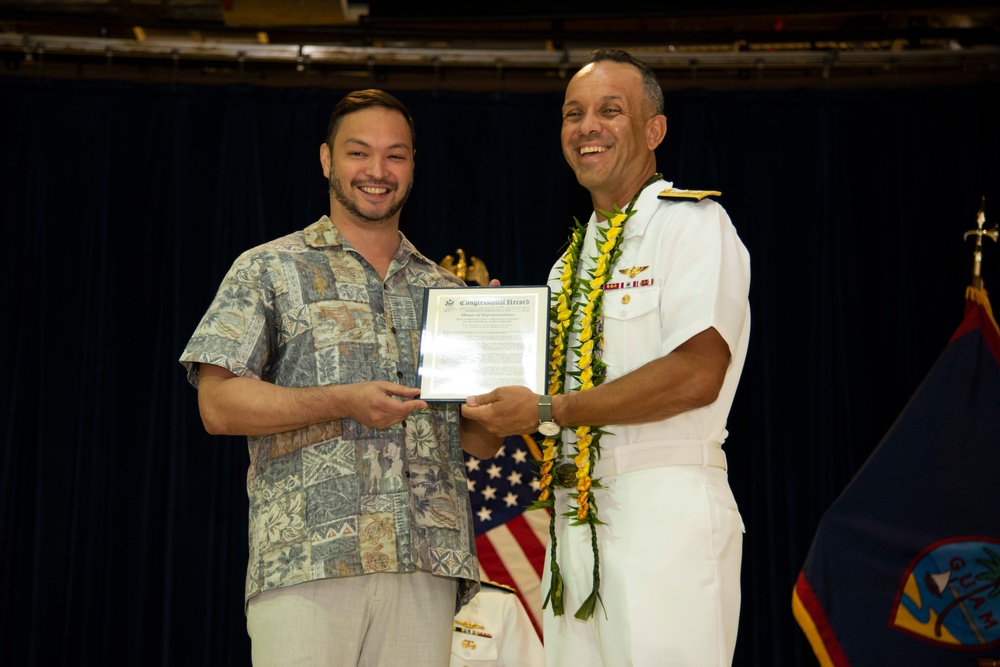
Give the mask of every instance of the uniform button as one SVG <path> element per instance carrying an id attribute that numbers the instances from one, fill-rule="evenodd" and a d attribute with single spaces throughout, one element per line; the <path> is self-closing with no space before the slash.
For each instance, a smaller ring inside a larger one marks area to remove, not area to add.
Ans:
<path id="1" fill-rule="evenodd" d="M 396 335 L 397 331 L 395 327 L 391 327 L 390 330 L 394 335 L 395 333 Z"/>
<path id="2" fill-rule="evenodd" d="M 408 471 L 405 472 L 405 477 L 408 478 L 410 478 L 410 472 Z"/>
<path id="3" fill-rule="evenodd" d="M 402 428 L 406 429 L 406 420 L 402 420 L 401 423 Z"/>
<path id="4" fill-rule="evenodd" d="M 396 372 L 397 378 L 401 378 L 403 377 L 403 373 L 400 371 L 398 371 Z"/>

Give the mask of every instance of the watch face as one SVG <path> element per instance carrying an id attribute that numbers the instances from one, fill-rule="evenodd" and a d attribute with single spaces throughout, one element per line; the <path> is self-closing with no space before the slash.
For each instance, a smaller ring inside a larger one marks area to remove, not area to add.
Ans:
<path id="1" fill-rule="evenodd" d="M 539 423 L 538 431 L 543 435 L 548 436 L 553 436 L 557 435 L 560 431 L 560 427 L 555 423 L 550 421 Z"/>

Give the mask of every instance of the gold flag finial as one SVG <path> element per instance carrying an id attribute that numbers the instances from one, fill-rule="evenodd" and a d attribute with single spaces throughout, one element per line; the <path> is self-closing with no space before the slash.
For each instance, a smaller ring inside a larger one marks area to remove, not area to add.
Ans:
<path id="1" fill-rule="evenodd" d="M 453 273 L 468 284 L 473 283 L 486 287 L 490 281 L 489 273 L 484 263 L 479 258 L 474 256 L 467 261 L 464 249 L 458 248 L 455 252 L 455 256 L 449 254 L 439 262 L 440 266 Z"/>
<path id="2" fill-rule="evenodd" d="M 996 224 L 991 230 L 984 230 L 985 220 L 985 196 L 982 196 L 981 203 L 977 216 L 977 229 L 968 231 L 963 236 L 963 241 L 971 235 L 976 237 L 976 242 L 974 250 L 974 262 L 972 276 L 972 287 L 979 289 L 984 289 L 981 275 L 982 255 L 982 237 L 985 236 L 997 242 L 1000 235 L 1000 230 Z"/>

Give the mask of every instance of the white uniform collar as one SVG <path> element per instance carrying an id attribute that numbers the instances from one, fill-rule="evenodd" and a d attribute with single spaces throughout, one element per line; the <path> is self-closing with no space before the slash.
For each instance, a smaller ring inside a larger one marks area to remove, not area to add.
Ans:
<path id="1" fill-rule="evenodd" d="M 646 187 L 642 192 L 636 202 L 633 214 L 626 223 L 623 232 L 624 239 L 642 235 L 660 203 L 658 195 L 663 189 L 672 187 L 672 183 L 661 179 Z"/>

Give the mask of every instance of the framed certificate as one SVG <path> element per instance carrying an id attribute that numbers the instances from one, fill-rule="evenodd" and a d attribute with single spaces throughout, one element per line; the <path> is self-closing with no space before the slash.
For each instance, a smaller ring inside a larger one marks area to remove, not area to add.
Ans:
<path id="1" fill-rule="evenodd" d="M 482 394 L 501 386 L 516 385 L 525 386 L 539 394 L 547 393 L 546 380 L 550 301 L 550 289 L 546 287 L 426 287 L 421 334 L 417 384 L 421 391 L 420 398 L 426 401 L 463 402 L 470 395 Z"/>

